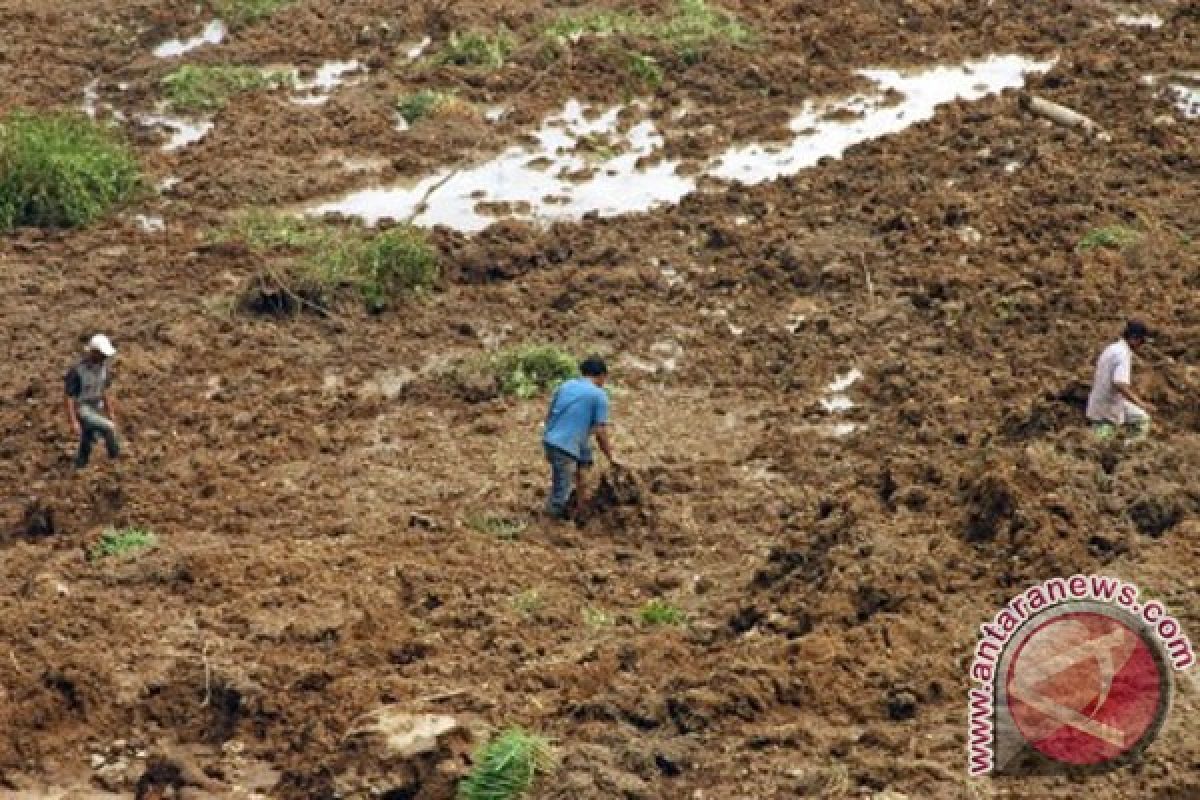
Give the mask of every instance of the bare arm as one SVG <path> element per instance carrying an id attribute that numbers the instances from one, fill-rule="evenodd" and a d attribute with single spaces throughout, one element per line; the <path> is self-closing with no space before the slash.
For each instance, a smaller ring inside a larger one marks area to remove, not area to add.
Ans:
<path id="1" fill-rule="evenodd" d="M 78 437 L 81 433 L 81 429 L 74 402 L 68 394 L 65 398 L 66 413 L 72 432 Z"/>
<path id="2" fill-rule="evenodd" d="M 104 407 L 107 412 L 108 417 L 115 427 L 118 425 L 118 409 L 114 399 L 110 392 L 105 392 L 104 397 Z"/>
<path id="3" fill-rule="evenodd" d="M 612 453 L 612 450 L 608 435 L 608 429 L 606 424 L 600 424 L 595 427 L 594 430 L 597 443 L 600 449 L 604 454 L 610 464 L 616 466 L 617 463 Z"/>

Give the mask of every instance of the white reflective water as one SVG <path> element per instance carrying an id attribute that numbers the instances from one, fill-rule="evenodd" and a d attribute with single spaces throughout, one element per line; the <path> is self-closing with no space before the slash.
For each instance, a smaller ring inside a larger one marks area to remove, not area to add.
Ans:
<path id="1" fill-rule="evenodd" d="M 677 162 L 665 161 L 641 170 L 636 162 L 662 148 L 664 141 L 651 121 L 641 121 L 625 132 L 619 132 L 618 109 L 612 109 L 593 119 L 587 119 L 583 105 L 571 100 L 562 113 L 548 119 L 534 135 L 536 147 L 512 147 L 491 161 L 459 171 L 444 170 L 407 187 L 367 190 L 310 210 L 314 214 L 334 212 L 361 217 L 370 225 L 383 218 L 408 219 L 421 226 L 443 225 L 471 233 L 486 228 L 496 217 L 477 209 L 480 203 L 509 204 L 513 211 L 499 216 L 535 217 L 548 220 L 574 218 L 593 211 L 605 216 L 677 202 L 695 187 L 693 180 L 677 175 Z M 603 141 L 590 160 L 580 147 Z"/>
<path id="2" fill-rule="evenodd" d="M 212 120 L 202 119 L 191 119 L 163 114 L 144 114 L 136 117 L 143 126 L 164 128 L 172 133 L 169 139 L 161 148 L 167 152 L 172 152 L 202 140 L 213 128 Z"/>
<path id="3" fill-rule="evenodd" d="M 696 178 L 679 174 L 677 161 L 663 159 L 647 166 L 643 160 L 661 151 L 665 140 L 652 121 L 644 120 L 622 132 L 617 107 L 590 119 L 580 103 L 571 100 L 562 112 L 547 119 L 533 136 L 536 145 L 512 147 L 488 162 L 458 170 L 447 169 L 405 186 L 367 189 L 309 210 L 313 215 L 334 212 L 361 217 L 370 225 L 386 217 L 426 226 L 442 225 L 466 232 L 478 232 L 500 217 L 549 220 L 576 219 L 591 212 L 607 217 L 674 204 L 696 189 Z M 1026 74 L 1047 71 L 1054 62 L 1039 62 L 1016 56 L 996 56 L 958 66 L 906 71 L 875 69 L 859 71 L 877 85 L 879 91 L 833 102 L 809 103 L 791 123 L 795 138 L 785 145 L 737 145 L 709 163 L 703 175 L 729 181 L 757 183 L 797 173 L 826 157 L 840 157 L 850 146 L 899 131 L 933 117 L 937 106 L 957 99 L 976 100 L 1005 89 L 1023 86 Z M 900 93 L 900 102 L 890 102 L 888 92 Z"/>
<path id="4" fill-rule="evenodd" d="M 153 233 L 165 231 L 165 221 L 161 216 L 153 215 L 137 214 L 134 219 L 145 233 Z"/>
<path id="5" fill-rule="evenodd" d="M 221 20 L 217 19 L 209 23 L 200 35 L 185 40 L 175 39 L 164 42 L 154 49 L 154 55 L 159 58 L 171 58 L 178 57 L 205 45 L 213 45 L 220 44 L 227 35 L 227 28 Z"/>
<path id="6" fill-rule="evenodd" d="M 313 78 L 309 80 L 295 80 L 294 87 L 298 93 L 291 98 L 292 102 L 301 105 L 321 105 L 328 101 L 332 93 L 340 86 L 349 82 L 348 76 L 356 74 L 355 83 L 366 79 L 365 69 L 361 63 L 356 60 L 342 62 L 338 61 L 327 62 L 318 68 Z"/>
<path id="7" fill-rule="evenodd" d="M 95 118 L 98 112 L 99 93 L 98 92 L 99 81 L 96 79 L 88 83 L 83 90 L 83 101 L 80 109 L 89 117 Z"/>
<path id="8" fill-rule="evenodd" d="M 1140 14 L 1122 14 L 1117 16 L 1116 20 L 1118 24 L 1131 27 L 1140 27 L 1159 28 L 1163 26 L 1164 22 L 1163 18 L 1154 13 L 1144 13 Z"/>
<path id="9" fill-rule="evenodd" d="M 1195 80 L 1195 84 L 1173 83 L 1168 86 L 1175 100 L 1175 104 L 1184 117 L 1190 119 L 1200 119 L 1200 72 L 1189 76 Z"/>
<path id="10" fill-rule="evenodd" d="M 432 40 L 429 36 L 425 36 L 421 41 L 413 46 L 406 52 L 406 56 L 409 61 L 414 61 L 421 57 L 432 42 Z"/>
<path id="11" fill-rule="evenodd" d="M 1048 71 L 1054 62 L 1039 62 L 1016 56 L 998 56 L 956 67 L 943 66 L 917 71 L 878 69 L 858 70 L 859 74 L 878 85 L 880 92 L 828 103 L 810 102 L 790 123 L 790 129 L 797 134 L 790 144 L 781 147 L 757 144 L 732 149 L 716 160 L 711 175 L 726 180 L 754 184 L 794 174 L 826 157 L 839 157 L 851 146 L 902 131 L 912 125 L 933 118 L 937 106 L 959 99 L 973 101 L 1006 89 L 1023 87 L 1026 74 Z M 898 103 L 890 105 L 884 93 L 889 90 L 900 92 L 904 98 Z M 848 113 L 855 116 L 850 120 L 842 119 Z"/>

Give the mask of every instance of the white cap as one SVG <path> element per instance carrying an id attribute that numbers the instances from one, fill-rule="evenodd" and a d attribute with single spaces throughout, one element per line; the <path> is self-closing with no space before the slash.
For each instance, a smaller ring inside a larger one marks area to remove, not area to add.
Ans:
<path id="1" fill-rule="evenodd" d="M 107 336 L 103 334 L 96 334 L 88 341 L 88 349 L 96 351 L 100 353 L 107 358 L 115 355 L 117 351 Z"/>

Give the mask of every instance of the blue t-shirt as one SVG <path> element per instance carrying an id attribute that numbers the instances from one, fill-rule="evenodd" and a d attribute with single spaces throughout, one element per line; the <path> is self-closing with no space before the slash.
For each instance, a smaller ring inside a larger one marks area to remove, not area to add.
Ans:
<path id="1" fill-rule="evenodd" d="M 593 428 L 608 422 L 609 401 L 606 393 L 586 378 L 576 378 L 562 384 L 552 398 L 545 425 L 544 443 L 562 450 L 577 460 L 590 460 L 590 451 L 588 447 L 588 438 Z"/>

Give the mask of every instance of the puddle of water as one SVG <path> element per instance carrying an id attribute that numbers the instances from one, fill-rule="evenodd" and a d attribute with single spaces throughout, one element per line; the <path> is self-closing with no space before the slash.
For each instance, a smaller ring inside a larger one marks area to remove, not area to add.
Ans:
<path id="1" fill-rule="evenodd" d="M 827 390 L 830 393 L 837 393 L 844 392 L 856 383 L 863 378 L 863 373 L 858 368 L 853 368 L 846 373 L 838 377 L 828 385 Z"/>
<path id="2" fill-rule="evenodd" d="M 1122 14 L 1117 16 L 1116 21 L 1120 25 L 1132 27 L 1146 27 L 1156 29 L 1162 27 L 1164 23 L 1163 18 L 1154 13 L 1144 13 L 1140 14 Z"/>
<path id="3" fill-rule="evenodd" d="M 625 133 L 618 132 L 618 107 L 589 120 L 581 103 L 571 100 L 560 114 L 550 117 L 534 135 L 537 145 L 512 147 L 491 161 L 457 172 L 444 170 L 408 187 L 369 189 L 309 210 L 313 215 L 333 212 L 362 217 L 367 224 L 376 224 L 381 218 L 409 219 L 422 226 L 445 225 L 461 231 L 476 232 L 489 226 L 498 215 L 546 219 L 574 219 L 592 211 L 607 217 L 676 202 L 696 187 L 694 181 L 676 174 L 677 162 L 663 161 L 647 169 L 639 169 L 636 162 L 662 148 L 664 141 L 651 121 L 641 121 Z M 616 152 L 609 157 L 590 160 L 576 149 L 589 136 L 614 143 Z M 506 205 L 517 213 L 492 215 L 478 209 L 481 203 Z M 577 180 L 571 175 L 587 175 Z"/>
<path id="4" fill-rule="evenodd" d="M 174 176 L 170 176 L 165 178 L 157 184 L 157 189 L 161 192 L 165 193 L 170 191 L 182 182 L 180 178 Z"/>
<path id="5" fill-rule="evenodd" d="M 661 150 L 664 140 L 652 121 L 643 120 L 624 133 L 618 131 L 619 107 L 589 119 L 582 104 L 573 100 L 532 135 L 537 145 L 512 147 L 493 160 L 459 171 L 445 170 L 408 185 L 391 188 L 370 188 L 310 209 L 308 214 L 338 213 L 360 217 L 371 226 L 386 216 L 424 226 L 443 225 L 468 233 L 484 229 L 499 217 L 546 220 L 575 219 L 593 211 L 603 218 L 677 203 L 696 188 L 696 178 L 680 175 L 677 161 L 663 160 L 641 169 L 637 162 Z M 1038 62 L 1016 56 L 997 56 L 960 66 L 908 71 L 877 69 L 858 71 L 878 85 L 880 92 L 825 104 L 810 104 L 790 123 L 797 136 L 789 146 L 755 145 L 734 147 L 711 163 L 706 174 L 720 179 L 757 183 L 796 173 L 827 156 L 839 156 L 850 146 L 901 130 L 933 117 L 938 105 L 958 99 L 973 100 L 1023 84 L 1026 74 L 1048 70 L 1054 62 Z M 604 143 L 587 159 L 577 148 L 586 139 Z M 888 92 L 901 92 L 903 102 L 889 105 Z"/>
<path id="6" fill-rule="evenodd" d="M 1022 166 L 1021 162 L 1013 160 L 1008 162 L 1004 165 L 1004 171 L 1008 174 L 1012 174 L 1018 171 Z"/>
<path id="7" fill-rule="evenodd" d="M 823 433 L 828 436 L 834 438 L 843 438 L 856 432 L 860 427 L 857 423 L 843 422 L 826 425 L 822 429 Z"/>
<path id="8" fill-rule="evenodd" d="M 429 36 L 425 36 L 420 42 L 413 46 L 406 52 L 406 56 L 409 61 L 414 61 L 421 57 L 432 42 L 432 40 Z"/>
<path id="9" fill-rule="evenodd" d="M 165 232 L 165 222 L 163 218 L 159 216 L 152 215 L 136 214 L 135 219 L 143 231 L 147 233 Z"/>
<path id="10" fill-rule="evenodd" d="M 197 120 L 162 114 L 144 114 L 137 117 L 140 124 L 149 127 L 164 128 L 172 133 L 169 139 L 162 147 L 162 151 L 172 152 L 202 140 L 213 128 L 212 120 L 202 119 Z"/>
<path id="11" fill-rule="evenodd" d="M 83 101 L 81 107 L 82 111 L 89 117 L 94 119 L 97 115 L 99 98 L 98 87 L 99 83 L 98 78 L 88 83 L 83 90 Z"/>
<path id="12" fill-rule="evenodd" d="M 153 54 L 159 58 L 171 58 L 178 57 L 205 45 L 213 45 L 220 44 L 227 35 L 227 28 L 221 20 L 213 20 L 206 27 L 201 34 L 186 40 L 175 39 L 164 42 L 154 49 Z"/>
<path id="13" fill-rule="evenodd" d="M 1192 119 L 1200 119 L 1200 86 L 1190 86 L 1179 82 L 1168 86 L 1175 99 L 1175 105 L 1185 118 Z"/>
<path id="14" fill-rule="evenodd" d="M 493 123 L 499 122 L 502 119 L 508 114 L 510 109 L 506 106 L 501 105 L 489 108 L 484 112 L 484 117 L 486 121 Z"/>
<path id="15" fill-rule="evenodd" d="M 311 80 L 301 80 L 297 79 L 294 86 L 298 94 L 291 96 L 291 102 L 300 105 L 321 105 L 327 102 L 334 91 L 340 86 L 350 82 L 347 76 L 357 73 L 353 82 L 357 83 L 366 79 L 366 71 L 363 65 L 355 59 L 347 62 L 330 61 L 319 67 Z"/>
<path id="16" fill-rule="evenodd" d="M 857 72 L 878 85 L 881 91 L 872 95 L 856 95 L 844 100 L 825 104 L 810 103 L 790 122 L 790 128 L 798 134 L 791 144 L 781 148 L 758 144 L 732 149 L 719 158 L 710 174 L 726 180 L 754 184 L 794 174 L 826 157 L 839 157 L 851 146 L 900 131 L 934 116 L 937 106 L 958 99 L 974 101 L 1006 89 L 1022 87 L 1027 74 L 1048 71 L 1054 62 L 1038 62 L 1016 56 L 995 56 L 955 67 L 937 67 L 916 71 L 902 71 L 887 69 L 864 69 Z M 890 89 L 903 94 L 901 103 L 889 105 L 884 93 Z"/>

